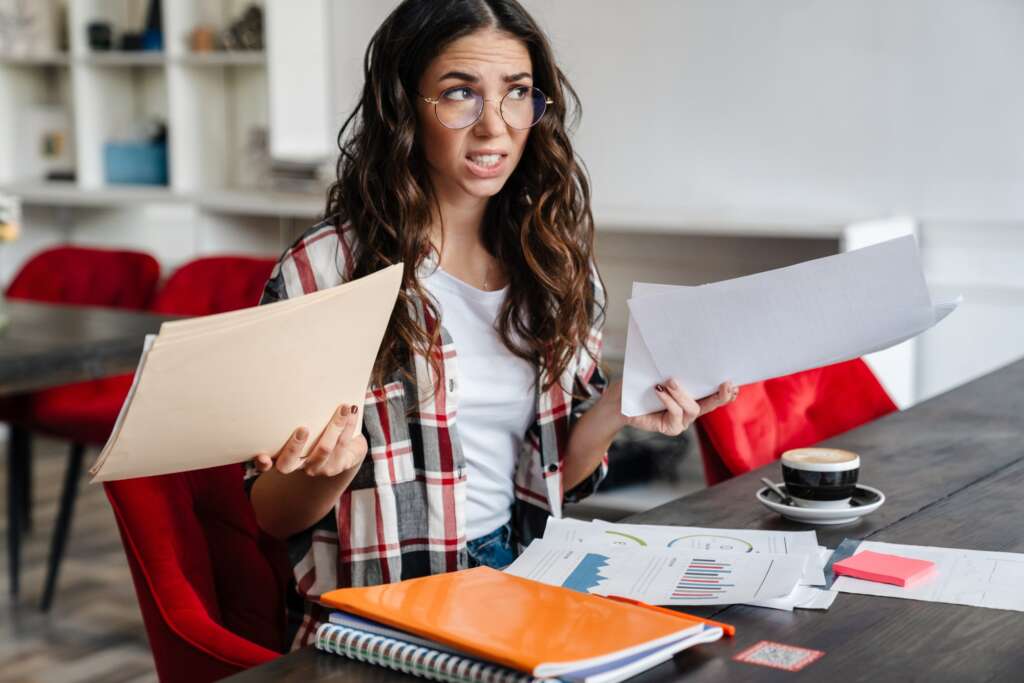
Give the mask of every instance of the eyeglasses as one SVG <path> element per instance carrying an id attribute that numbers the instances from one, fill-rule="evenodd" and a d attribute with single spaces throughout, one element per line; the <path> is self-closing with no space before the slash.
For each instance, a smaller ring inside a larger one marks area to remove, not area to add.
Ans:
<path id="1" fill-rule="evenodd" d="M 426 102 L 434 105 L 435 116 L 443 126 L 453 129 L 462 129 L 474 124 L 481 118 L 486 100 L 481 95 L 468 86 L 460 86 L 444 90 L 436 99 L 419 95 Z M 514 129 L 525 130 L 537 124 L 545 113 L 547 105 L 555 102 L 535 87 L 521 86 L 511 89 L 500 101 L 499 112 L 506 124 Z"/>

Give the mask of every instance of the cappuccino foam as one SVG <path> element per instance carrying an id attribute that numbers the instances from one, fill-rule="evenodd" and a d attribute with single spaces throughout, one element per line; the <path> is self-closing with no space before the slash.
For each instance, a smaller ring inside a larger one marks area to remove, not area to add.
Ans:
<path id="1" fill-rule="evenodd" d="M 802 448 L 788 451 L 783 454 L 782 460 L 797 463 L 820 464 L 835 464 L 849 462 L 857 459 L 858 455 L 849 451 L 839 449 L 827 448 Z"/>

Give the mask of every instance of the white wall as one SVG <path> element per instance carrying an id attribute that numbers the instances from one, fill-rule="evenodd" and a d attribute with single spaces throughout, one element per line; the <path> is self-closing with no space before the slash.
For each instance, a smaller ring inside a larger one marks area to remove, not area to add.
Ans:
<path id="1" fill-rule="evenodd" d="M 1024 59 L 1024 3 L 1017 0 L 696 0 L 685 1 L 523 0 L 551 35 L 561 63 L 583 99 L 584 116 L 577 144 L 594 177 L 596 204 L 642 208 L 741 208 L 746 212 L 779 211 L 860 217 L 906 212 L 926 220 L 1024 220 L 1024 88 L 1018 87 Z"/>

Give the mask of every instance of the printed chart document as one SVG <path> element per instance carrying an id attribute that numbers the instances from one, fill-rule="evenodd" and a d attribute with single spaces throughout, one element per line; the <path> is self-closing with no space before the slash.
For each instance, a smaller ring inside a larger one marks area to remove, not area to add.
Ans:
<path id="1" fill-rule="evenodd" d="M 795 556 L 760 554 L 737 555 L 694 550 L 673 552 L 652 550 L 641 552 L 620 546 L 579 543 L 570 546 L 549 540 L 537 539 L 506 569 L 507 573 L 547 584 L 595 594 L 621 596 L 657 605 L 731 604 L 789 596 L 797 584 L 803 569 L 803 559 Z"/>
<path id="2" fill-rule="evenodd" d="M 800 581 L 801 585 L 825 586 L 825 577 L 815 531 L 802 531 L 798 532 L 631 524 L 606 522 L 601 520 L 590 522 L 578 520 L 549 518 L 543 539 L 566 543 L 605 543 L 628 548 L 664 549 L 673 551 L 692 550 L 727 553 L 792 555 L 799 558 L 803 568 Z"/>
<path id="3" fill-rule="evenodd" d="M 841 576 L 834 581 L 831 589 L 842 592 L 957 604 L 1007 610 L 1024 611 L 1024 554 L 896 544 L 847 539 L 837 548 L 834 557 L 835 562 L 859 551 L 867 550 L 934 562 L 935 570 L 931 575 L 906 587 Z"/>
<path id="4" fill-rule="evenodd" d="M 741 385 L 843 361 L 893 346 L 928 330 L 956 308 L 960 299 L 935 305 L 926 285 L 914 236 L 905 236 L 861 249 L 735 279 L 691 287 L 636 283 L 628 303 L 630 312 L 625 357 L 622 403 L 623 415 L 634 416 L 664 409 L 654 391 L 653 386 L 673 376 L 697 399 L 712 394 L 725 379 Z"/>
<path id="5" fill-rule="evenodd" d="M 275 452 L 297 426 L 306 425 L 317 433 L 340 403 L 363 404 L 371 370 L 398 295 L 404 266 L 397 264 L 354 281 L 292 299 L 233 312 L 165 323 L 156 337 L 147 340 L 135 379 L 111 436 L 92 469 L 93 482 L 157 475 L 242 462 L 258 452 Z M 316 439 L 309 439 L 307 449 L 315 446 Z"/>

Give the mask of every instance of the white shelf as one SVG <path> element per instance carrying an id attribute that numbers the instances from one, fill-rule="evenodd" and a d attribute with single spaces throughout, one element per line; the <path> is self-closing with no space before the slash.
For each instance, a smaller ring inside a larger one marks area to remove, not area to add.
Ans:
<path id="1" fill-rule="evenodd" d="M 96 188 L 83 188 L 73 182 L 37 180 L 9 183 L 0 185 L 0 191 L 17 196 L 27 205 L 94 207 L 106 207 L 146 203 L 171 203 L 188 201 L 188 198 L 174 193 L 167 186 L 123 185 L 113 185 Z"/>
<path id="2" fill-rule="evenodd" d="M 262 51 L 217 51 L 219 52 L 195 53 L 187 53 L 173 58 L 173 62 L 183 64 L 187 66 L 204 67 L 247 66 L 266 66 L 266 54 Z"/>
<path id="3" fill-rule="evenodd" d="M 167 57 L 163 52 L 151 51 L 112 51 L 107 52 L 101 51 L 90 52 L 74 59 L 76 63 L 93 66 L 126 67 L 163 67 L 167 62 Z"/>
<path id="4" fill-rule="evenodd" d="M 64 53 L 53 53 L 49 54 L 29 55 L 0 55 L 0 64 L 4 65 L 23 66 L 68 66 L 71 60 L 68 54 Z"/>
<path id="5" fill-rule="evenodd" d="M 111 185 L 95 188 L 84 188 L 72 182 L 36 180 L 27 180 L 0 185 L 0 192 L 18 196 L 26 205 L 88 207 L 109 207 L 153 203 L 169 203 L 192 204 L 201 209 L 216 213 L 238 215 L 313 218 L 321 214 L 325 205 L 325 193 L 297 193 L 243 189 L 227 189 L 196 192 L 179 192 L 167 187 L 136 185 Z"/>

